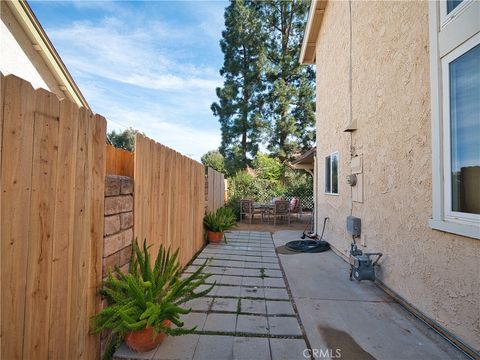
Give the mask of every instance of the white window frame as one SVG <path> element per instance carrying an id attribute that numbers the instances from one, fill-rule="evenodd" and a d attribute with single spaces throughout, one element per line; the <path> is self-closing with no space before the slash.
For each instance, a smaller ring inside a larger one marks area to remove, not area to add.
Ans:
<path id="1" fill-rule="evenodd" d="M 432 218 L 429 222 L 431 228 L 474 238 L 480 239 L 480 216 L 476 214 L 470 214 L 451 211 L 451 169 L 450 116 L 450 103 L 449 64 L 454 60 L 478 44 L 480 36 L 480 24 L 478 20 L 480 13 L 480 1 L 465 0 L 446 17 L 446 1 L 429 1 L 430 58 L 431 97 L 432 115 Z"/>
<path id="2" fill-rule="evenodd" d="M 326 165 L 327 158 L 330 158 L 330 192 L 327 191 L 326 187 L 327 179 L 326 166 L 325 166 L 324 167 L 324 193 L 327 195 L 331 195 L 338 196 L 339 194 L 339 153 L 340 152 L 336 151 L 326 156 L 325 157 L 325 164 Z M 337 160 L 337 192 L 335 193 L 331 191 L 333 187 L 333 183 L 332 181 L 333 177 L 332 164 L 331 157 L 335 156 Z"/>
<path id="3" fill-rule="evenodd" d="M 448 15 L 447 12 L 447 1 L 445 0 L 441 0 L 440 3 L 441 25 L 444 26 L 450 21 L 457 16 L 461 14 L 462 10 L 471 2 L 475 0 L 464 0 L 453 10 Z"/>
<path id="4" fill-rule="evenodd" d="M 444 177 L 445 181 L 444 190 L 445 195 L 444 210 L 445 218 L 456 222 L 465 223 L 480 224 L 480 215 L 461 212 L 452 211 L 451 164 L 451 137 L 450 100 L 448 95 L 450 91 L 450 78 L 449 67 L 450 63 L 464 54 L 480 43 L 480 34 L 477 34 L 457 48 L 441 59 L 443 78 L 443 92 L 445 95 L 445 101 L 443 101 L 443 112 L 444 116 L 443 127 L 443 149 L 444 153 L 443 157 L 444 161 Z"/>

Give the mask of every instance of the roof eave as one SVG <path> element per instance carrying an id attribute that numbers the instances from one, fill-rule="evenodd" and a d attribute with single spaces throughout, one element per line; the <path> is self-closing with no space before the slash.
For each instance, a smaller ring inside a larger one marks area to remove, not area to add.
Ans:
<path id="1" fill-rule="evenodd" d="M 290 162 L 290 166 L 297 169 L 313 168 L 313 164 L 314 160 L 313 160 L 316 154 L 316 146 L 315 146 L 302 154 L 295 159 Z"/>
<path id="2" fill-rule="evenodd" d="M 32 41 L 40 47 L 40 54 L 49 67 L 55 74 L 60 83 L 58 84 L 65 88 L 64 92 L 78 105 L 90 109 L 89 105 L 54 47 L 29 5 L 25 0 L 17 0 L 13 1 L 7 1 L 7 3 L 22 27 L 28 34 Z"/>
<path id="3" fill-rule="evenodd" d="M 327 1 L 328 0 L 312 0 L 309 13 L 308 18 L 301 49 L 300 58 L 299 60 L 301 64 L 306 65 L 311 64 L 315 64 L 315 57 L 316 43 L 317 39 L 320 29 Z"/>

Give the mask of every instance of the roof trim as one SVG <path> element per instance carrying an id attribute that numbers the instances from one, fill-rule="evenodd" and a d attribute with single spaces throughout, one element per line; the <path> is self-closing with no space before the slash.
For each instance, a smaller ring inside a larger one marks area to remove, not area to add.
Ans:
<path id="1" fill-rule="evenodd" d="M 55 76 L 59 82 L 58 86 L 66 88 L 63 91 L 67 97 L 74 101 L 77 105 L 90 109 L 89 105 L 54 47 L 26 0 L 11 0 L 6 2 L 9 7 L 21 26 L 32 41 L 34 45 L 38 45 L 39 49 L 39 53 Z"/>
<path id="2" fill-rule="evenodd" d="M 311 4 L 307 23 L 304 34 L 301 50 L 299 62 L 304 65 L 307 64 L 315 64 L 315 57 L 316 43 L 317 39 L 320 29 L 323 18 L 323 16 L 327 2 L 327 0 L 312 0 Z"/>
<path id="3" fill-rule="evenodd" d="M 290 165 L 294 168 L 300 169 L 304 169 L 305 167 L 309 168 L 313 168 L 313 158 L 315 157 L 316 153 L 316 146 L 313 147 L 290 162 Z"/>

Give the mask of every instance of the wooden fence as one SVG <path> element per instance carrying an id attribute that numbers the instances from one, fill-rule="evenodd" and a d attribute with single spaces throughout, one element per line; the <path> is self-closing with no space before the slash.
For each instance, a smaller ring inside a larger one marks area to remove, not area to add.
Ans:
<path id="1" fill-rule="evenodd" d="M 106 147 L 106 175 L 118 175 L 127 176 L 133 178 L 134 174 L 134 153 L 132 152 L 117 148 L 111 145 L 107 144 Z"/>
<path id="2" fill-rule="evenodd" d="M 101 302 L 96 292 L 102 275 L 103 218 L 106 120 L 66 100 L 59 101 L 55 94 L 42 89 L 34 90 L 30 83 L 10 75 L 0 79 L 2 86 L 0 100 L 1 181 L 0 185 L 1 219 L 1 359 L 94 359 L 99 357 L 99 336 L 89 335 L 90 317 L 98 311 Z"/>
<path id="3" fill-rule="evenodd" d="M 134 237 L 141 241 L 146 238 L 148 243 L 152 245 L 153 251 L 157 251 L 160 243 L 173 249 L 180 248 L 180 260 L 183 266 L 190 261 L 195 253 L 200 250 L 204 243 L 203 228 L 202 224 L 204 213 L 204 166 L 140 134 L 136 134 L 134 170 Z"/>
<path id="4" fill-rule="evenodd" d="M 211 168 L 208 168 L 207 173 L 207 204 L 206 208 L 207 212 L 212 212 L 225 205 L 225 183 L 224 174 L 217 171 Z"/>

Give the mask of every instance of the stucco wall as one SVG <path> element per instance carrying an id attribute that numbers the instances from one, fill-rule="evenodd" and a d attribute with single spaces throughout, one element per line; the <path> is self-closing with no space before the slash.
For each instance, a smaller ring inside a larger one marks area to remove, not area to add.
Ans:
<path id="1" fill-rule="evenodd" d="M 430 229 L 428 225 L 432 210 L 431 186 L 431 130 L 429 82 L 428 2 L 352 2 L 352 103 L 353 119 L 357 121 L 358 130 L 350 134 L 343 131 L 350 121 L 350 17 L 349 2 L 331 2 L 327 6 L 317 43 L 316 55 L 317 71 L 317 98 L 318 224 L 322 224 L 324 216 L 330 217 L 324 236 L 334 247 L 346 255 L 351 241 L 345 230 L 345 219 L 350 213 L 362 219 L 362 242 L 368 251 L 380 251 L 385 254 L 377 273 L 380 280 L 414 306 L 475 349 L 480 349 L 480 241 Z M 355 155 L 363 156 L 363 203 L 352 202 L 351 189 L 344 179 L 350 172 L 351 144 Z M 323 194 L 325 157 L 334 151 L 339 151 L 339 196 Z"/>
<path id="2" fill-rule="evenodd" d="M 59 89 L 57 81 L 38 52 L 34 49 L 31 41 L 23 30 L 7 5 L 6 1 L 0 1 L 0 13 L 1 17 L 0 26 L 0 70 L 4 75 L 9 74 L 13 74 L 26 80 L 31 83 L 34 88 L 43 88 L 55 93 L 60 98 L 65 98 L 65 94 Z"/>

